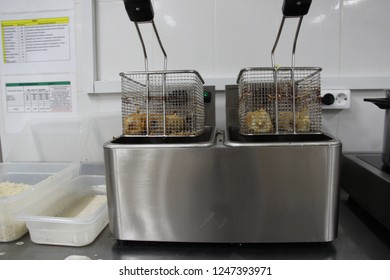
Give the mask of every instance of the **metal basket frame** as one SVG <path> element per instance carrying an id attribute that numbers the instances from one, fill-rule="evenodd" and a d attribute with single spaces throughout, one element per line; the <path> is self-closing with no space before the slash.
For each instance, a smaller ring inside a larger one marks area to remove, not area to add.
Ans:
<path id="1" fill-rule="evenodd" d="M 298 24 L 295 35 L 292 52 L 291 67 L 277 67 L 275 63 L 275 51 L 281 35 L 285 20 L 288 16 L 283 16 L 275 42 L 271 52 L 271 57 L 272 67 L 257 67 L 245 68 L 240 71 L 237 81 L 239 88 L 239 117 L 240 133 L 244 135 L 277 134 L 286 134 L 321 133 L 321 90 L 320 73 L 322 69 L 318 67 L 295 67 L 295 53 L 298 35 L 304 15 L 300 15 Z"/>
<path id="2" fill-rule="evenodd" d="M 199 73 L 193 70 L 188 70 L 178 71 L 172 70 L 170 71 L 151 71 L 145 72 L 141 71 L 127 72 L 120 73 L 122 80 L 122 111 L 123 135 L 127 136 L 136 137 L 140 136 L 167 137 L 196 136 L 200 135 L 204 130 L 205 117 L 203 95 L 203 81 Z M 132 122 L 129 129 L 129 118 L 133 117 Z"/>
<path id="3" fill-rule="evenodd" d="M 321 89 L 320 80 L 320 73 L 322 69 L 318 67 L 295 67 L 294 69 L 286 67 L 276 69 L 271 67 L 254 67 L 242 69 L 238 77 L 239 103 L 239 117 L 240 133 L 246 135 L 273 134 L 286 134 L 317 133 L 321 133 L 321 102 L 320 93 Z M 260 123 L 256 130 L 251 124 L 254 120 L 249 120 L 250 114 Z M 290 78 L 294 74 L 294 79 Z M 257 112 L 257 116 L 252 113 Z"/>
<path id="4" fill-rule="evenodd" d="M 133 137 L 166 137 L 199 136 L 204 130 L 205 116 L 203 94 L 203 86 L 204 82 L 199 73 L 193 70 L 167 70 L 167 55 L 164 49 L 153 20 L 149 22 L 151 23 L 164 57 L 164 69 L 160 71 L 149 71 L 148 64 L 148 59 L 145 45 L 137 22 L 134 22 L 139 38 L 141 42 L 144 55 L 145 71 L 140 71 L 124 72 L 120 73 L 122 89 L 122 121 L 123 135 Z"/>

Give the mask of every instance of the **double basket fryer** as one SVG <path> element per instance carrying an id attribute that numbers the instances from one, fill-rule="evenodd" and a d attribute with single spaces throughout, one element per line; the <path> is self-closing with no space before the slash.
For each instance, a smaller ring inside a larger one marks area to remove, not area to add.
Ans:
<path id="1" fill-rule="evenodd" d="M 243 68 L 238 79 L 238 85 L 225 86 L 226 131 L 215 131 L 215 102 L 214 87 L 204 86 L 211 94 L 210 104 L 202 96 L 203 85 L 200 76 L 194 71 L 167 71 L 165 51 L 159 42 L 165 56 L 164 71 L 154 72 L 147 71 L 147 59 L 145 50 L 145 72 L 122 73 L 123 95 L 122 99 L 123 135 L 107 142 L 104 147 L 110 232 L 115 239 L 123 241 L 206 242 L 329 242 L 337 237 L 338 200 L 338 183 L 341 142 L 321 132 L 320 68 L 295 67 L 294 56 L 298 27 L 293 50 L 293 60 L 291 68 L 279 68 L 273 63 L 272 68 Z M 145 18 L 135 11 L 152 11 L 150 1 L 126 0 L 125 5 L 129 13 L 142 21 L 152 21 L 153 12 L 146 13 Z M 311 0 L 285 0 L 283 23 L 286 16 L 296 16 L 297 8 L 301 23 L 303 15 L 307 13 Z"/>

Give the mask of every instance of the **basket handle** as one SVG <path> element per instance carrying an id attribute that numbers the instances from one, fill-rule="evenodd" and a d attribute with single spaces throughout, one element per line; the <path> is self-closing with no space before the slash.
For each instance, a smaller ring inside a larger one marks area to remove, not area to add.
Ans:
<path id="1" fill-rule="evenodd" d="M 284 0 L 282 8 L 283 16 L 278 32 L 274 45 L 271 52 L 271 58 L 272 66 L 274 69 L 275 91 L 276 121 L 276 134 L 279 130 L 279 123 L 278 100 L 278 94 L 277 71 L 275 63 L 275 51 L 279 41 L 282 31 L 284 24 L 286 18 L 299 17 L 299 20 L 295 34 L 292 52 L 291 65 L 292 96 L 293 122 L 293 133 L 296 134 L 296 115 L 295 92 L 294 71 L 295 65 L 295 54 L 297 41 L 299 33 L 303 18 L 303 16 L 307 14 L 311 4 L 311 0 Z"/>
<path id="2" fill-rule="evenodd" d="M 284 0 L 282 8 L 283 15 L 289 17 L 297 17 L 305 15 L 308 13 L 312 0 Z"/>
<path id="3" fill-rule="evenodd" d="M 299 17 L 299 21 L 297 27 L 294 39 L 292 54 L 291 67 L 294 68 L 295 66 L 295 54 L 297 41 L 304 14 L 305 15 L 308 13 L 312 0 L 284 0 L 282 8 L 283 16 L 278 32 L 274 45 L 271 52 L 271 57 L 272 67 L 275 68 L 275 51 L 279 41 L 282 31 L 284 24 L 286 18 Z"/>
<path id="4" fill-rule="evenodd" d="M 148 58 L 144 41 L 140 30 L 138 24 L 141 23 L 151 23 L 155 34 L 162 52 L 164 56 L 164 73 L 167 69 L 167 55 L 163 46 L 156 27 L 153 19 L 154 17 L 154 12 L 151 0 L 123 0 L 125 7 L 127 13 L 131 21 L 135 23 L 135 26 L 140 40 L 142 45 L 144 55 L 145 71 L 148 72 Z"/>

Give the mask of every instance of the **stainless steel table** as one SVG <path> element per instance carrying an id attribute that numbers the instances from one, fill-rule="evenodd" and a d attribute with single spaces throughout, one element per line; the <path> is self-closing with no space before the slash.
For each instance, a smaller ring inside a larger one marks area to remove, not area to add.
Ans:
<path id="1" fill-rule="evenodd" d="M 8 243 L 0 243 L 0 260 L 24 259 L 64 259 L 71 255 L 87 256 L 92 259 L 204 259 L 314 259 L 358 259 L 362 260 L 369 259 L 390 259 L 390 233 L 355 203 L 349 200 L 347 194 L 342 191 L 340 205 L 339 230 L 337 239 L 329 243 L 302 243 L 280 244 L 224 244 L 170 243 L 140 242 L 118 242 L 110 237 L 108 227 L 99 235 L 95 242 L 87 246 L 78 248 L 74 247 L 65 247 L 49 245 L 39 245 L 31 242 L 28 234 L 16 241 Z"/>

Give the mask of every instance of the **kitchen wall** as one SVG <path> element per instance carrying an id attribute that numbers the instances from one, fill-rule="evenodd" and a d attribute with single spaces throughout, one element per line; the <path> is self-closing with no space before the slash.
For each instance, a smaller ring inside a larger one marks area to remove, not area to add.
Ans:
<path id="1" fill-rule="evenodd" d="M 352 89 L 352 108 L 343 110 L 326 110 L 323 114 L 323 130 L 341 139 L 344 151 L 380 151 L 382 146 L 384 112 L 373 105 L 362 100 L 366 97 L 384 97 L 384 88 L 390 88 L 390 16 L 390 0 L 313 0 L 309 14 L 304 17 L 297 47 L 296 66 L 322 66 L 322 87 L 330 89 Z M 207 84 L 216 85 L 218 90 L 217 103 L 217 123 L 223 128 L 224 84 L 234 84 L 240 69 L 252 66 L 271 66 L 270 53 L 280 23 L 282 0 L 154 0 L 155 21 L 168 56 L 168 69 L 195 69 L 202 75 Z M 120 93 L 119 72 L 131 70 L 144 70 L 144 64 L 142 50 L 134 25 L 128 18 L 121 0 L 74 0 L 77 67 L 77 87 L 78 115 L 82 117 L 97 112 L 120 112 Z M 297 20 L 288 18 L 276 53 L 277 65 L 290 66 L 292 42 Z M 141 25 L 149 55 L 150 69 L 162 69 L 162 55 L 149 25 Z M 95 21 L 93 25 L 95 29 L 94 48 L 86 40 L 92 30 L 85 25 L 93 19 L 85 16 L 85 11 L 90 3 L 95 4 Z M 12 146 L 14 136 L 3 135 L 6 153 Z M 0 6 L 7 2 L 16 4 L 22 0 L 3 0 Z M 91 57 L 93 51 L 94 67 L 86 57 Z M 34 9 L 45 9 L 38 5 Z"/>
<path id="2" fill-rule="evenodd" d="M 390 26 L 390 0 L 313 0 L 309 14 L 304 17 L 297 47 L 296 62 L 297 66 L 322 66 L 322 88 L 352 89 L 351 109 L 341 110 L 327 110 L 323 112 L 323 130 L 342 139 L 344 151 L 380 151 L 382 147 L 384 112 L 372 104 L 362 101 L 366 97 L 384 97 L 383 89 L 390 85 L 390 30 L 386 27 Z M 280 22 L 282 1 L 268 0 L 213 0 L 154 0 L 155 21 L 168 56 L 168 69 L 197 69 L 208 83 L 217 85 L 219 90 L 223 90 L 224 85 L 234 83 L 240 69 L 250 66 L 271 66 L 270 54 Z M 127 17 L 122 1 L 108 0 L 98 0 L 97 5 L 97 58 L 98 64 L 97 79 L 104 82 L 118 80 L 118 73 L 127 70 L 142 70 L 144 66 L 142 50 L 134 27 Z M 286 66 L 290 66 L 293 37 L 297 23 L 297 19 L 290 19 L 286 22 L 276 55 L 277 63 Z M 146 35 L 146 43 L 149 48 L 151 69 L 161 69 L 162 65 L 161 52 L 149 26 L 141 26 Z M 118 98 L 106 96 L 98 96 L 99 110 L 106 110 L 101 105 L 109 103 L 119 109 Z M 223 127 L 224 123 L 223 106 L 224 100 L 222 92 L 217 99 L 218 114 L 217 119 L 218 125 Z"/>
<path id="3" fill-rule="evenodd" d="M 384 126 L 384 110 L 381 110 L 374 105 L 363 101 L 364 98 L 369 97 L 385 97 L 383 91 L 356 90 L 352 91 L 351 108 L 346 110 L 340 110 L 338 113 L 331 110 L 324 111 L 323 116 L 323 130 L 335 136 L 341 140 L 343 144 L 343 151 L 382 151 L 382 141 Z"/>

